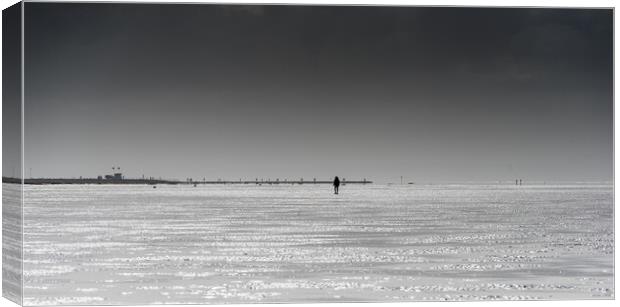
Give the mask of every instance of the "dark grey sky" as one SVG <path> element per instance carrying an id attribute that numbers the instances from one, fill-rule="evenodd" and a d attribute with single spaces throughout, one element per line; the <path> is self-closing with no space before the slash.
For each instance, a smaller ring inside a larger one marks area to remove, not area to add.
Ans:
<path id="1" fill-rule="evenodd" d="M 176 5 L 129 4 L 61 4 L 27 3 L 25 14 L 26 34 L 25 161 L 35 177 L 95 176 L 109 172 L 112 166 L 120 166 L 129 177 L 146 176 L 177 178 L 329 178 L 336 174 L 350 179 L 367 177 L 381 182 L 396 181 L 400 175 L 417 182 L 510 180 L 519 177 L 529 180 L 611 180 L 613 155 L 612 10 L 449 8 Z"/>
<path id="2" fill-rule="evenodd" d="M 21 108 L 21 31 L 20 26 L 21 23 L 21 3 L 17 3 L 2 11 L 2 104 L 2 170 L 3 176 L 17 178 L 21 178 L 21 158 L 22 154 L 21 149 L 21 121 L 22 117 Z"/>

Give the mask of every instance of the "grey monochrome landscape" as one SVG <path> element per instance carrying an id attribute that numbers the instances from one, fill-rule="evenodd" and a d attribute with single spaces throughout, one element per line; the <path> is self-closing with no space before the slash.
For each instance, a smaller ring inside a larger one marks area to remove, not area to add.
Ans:
<path id="1" fill-rule="evenodd" d="M 277 5 L 253 5 L 24 2 L 3 10 L 3 296 L 26 305 L 80 305 L 268 303 L 614 299 L 613 48 L 613 9 Z"/>

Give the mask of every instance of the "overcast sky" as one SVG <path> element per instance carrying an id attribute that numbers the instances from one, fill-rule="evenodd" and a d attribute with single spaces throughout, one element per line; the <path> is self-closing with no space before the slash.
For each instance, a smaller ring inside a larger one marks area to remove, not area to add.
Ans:
<path id="1" fill-rule="evenodd" d="M 450 8 L 176 5 L 166 4 L 70 4 L 26 3 L 25 140 L 26 177 L 31 167 L 33 177 L 93 177 L 111 172 L 111 166 L 120 166 L 128 177 L 150 176 L 181 179 L 300 178 L 328 179 L 336 175 L 352 179 L 366 178 L 380 182 L 397 182 L 402 174 L 407 181 L 423 182 L 523 180 L 601 181 L 613 179 L 612 10 Z"/>

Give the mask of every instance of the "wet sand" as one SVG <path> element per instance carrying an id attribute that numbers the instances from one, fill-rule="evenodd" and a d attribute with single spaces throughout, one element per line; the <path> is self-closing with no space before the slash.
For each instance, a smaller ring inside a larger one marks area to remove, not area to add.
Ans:
<path id="1" fill-rule="evenodd" d="M 93 304 L 303 302 L 456 300 L 569 299 L 613 299 L 613 189 L 611 185 L 547 185 L 535 186 L 485 185 L 385 186 L 376 184 L 365 186 L 344 185 L 340 195 L 332 195 L 330 187 L 322 185 L 266 186 L 243 185 L 217 186 L 180 186 L 82 185 L 25 186 L 24 301 L 25 305 Z"/>

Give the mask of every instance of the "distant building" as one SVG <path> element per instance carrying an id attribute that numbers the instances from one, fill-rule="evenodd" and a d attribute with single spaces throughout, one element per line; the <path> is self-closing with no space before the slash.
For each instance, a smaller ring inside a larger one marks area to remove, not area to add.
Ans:
<path id="1" fill-rule="evenodd" d="M 105 179 L 108 180 L 122 180 L 123 178 L 122 173 L 115 173 L 112 175 L 105 175 Z"/>

